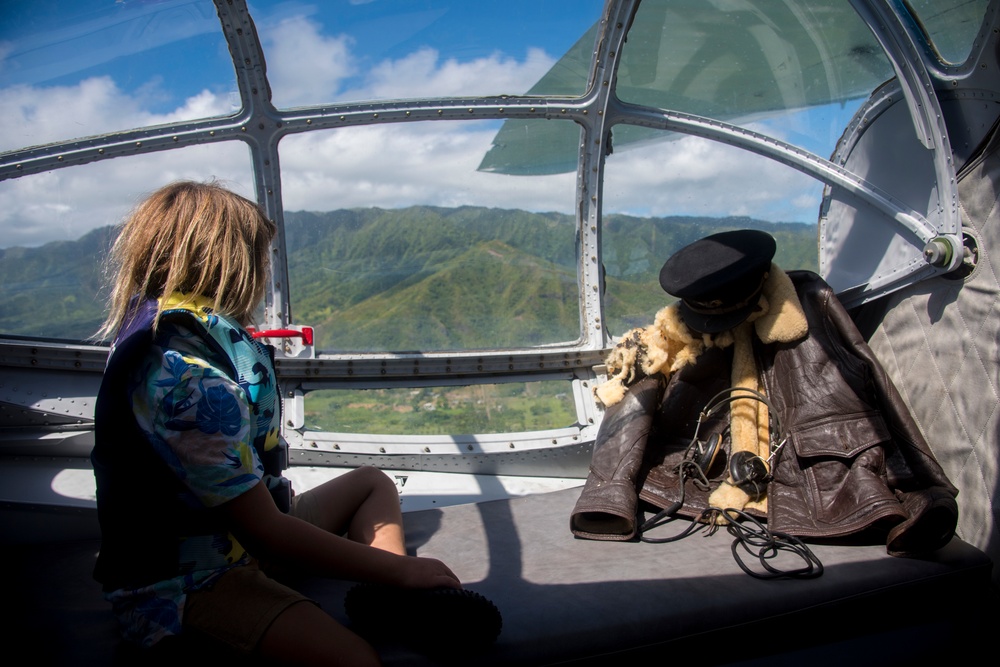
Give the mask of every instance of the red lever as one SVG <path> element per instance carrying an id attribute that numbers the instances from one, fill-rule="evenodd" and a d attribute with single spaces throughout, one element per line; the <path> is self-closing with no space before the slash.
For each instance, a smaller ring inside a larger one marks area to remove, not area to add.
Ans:
<path id="1" fill-rule="evenodd" d="M 306 345 L 313 345 L 313 327 L 303 327 L 301 331 L 290 329 L 280 329 L 256 331 L 254 330 L 250 332 L 254 339 L 263 338 L 302 338 Z"/>

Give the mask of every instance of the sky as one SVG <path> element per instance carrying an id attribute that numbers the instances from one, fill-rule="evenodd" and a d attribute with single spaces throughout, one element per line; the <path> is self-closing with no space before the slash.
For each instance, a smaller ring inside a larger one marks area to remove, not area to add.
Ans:
<path id="1" fill-rule="evenodd" d="M 527 92 L 598 19 L 601 2 L 594 0 L 522 0 L 492 3 L 457 0 L 352 0 L 313 2 L 250 2 L 267 60 L 274 102 L 280 108 L 334 101 Z M 206 0 L 77 0 L 72 16 L 61 2 L 0 0 L 0 145 L 0 151 L 128 128 L 232 113 L 238 103 L 228 53 L 211 3 Z M 279 148 L 286 210 L 327 210 L 360 206 L 477 205 L 572 213 L 575 203 L 575 174 L 534 177 L 503 176 L 476 171 L 498 128 L 500 122 L 415 123 L 311 133 L 284 138 Z M 815 181 L 777 164 L 715 143 L 690 138 L 619 148 L 607 161 L 604 211 L 643 215 L 746 215 L 779 221 L 815 222 L 821 188 Z M 238 141 L 69 168 L 0 183 L 0 246 L 34 246 L 55 240 L 76 239 L 91 228 L 118 223 L 143 195 L 177 178 L 217 179 L 252 197 L 247 148 Z M 798 141 L 826 155 L 856 107 L 836 105 L 752 125 L 784 140 Z"/>

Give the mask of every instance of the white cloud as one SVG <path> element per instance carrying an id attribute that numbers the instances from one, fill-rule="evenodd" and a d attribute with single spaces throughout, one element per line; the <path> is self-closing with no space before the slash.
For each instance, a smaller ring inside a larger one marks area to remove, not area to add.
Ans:
<path id="1" fill-rule="evenodd" d="M 716 216 L 743 215 L 776 221 L 815 222 L 818 211 L 821 185 L 814 179 L 779 163 L 715 142 L 692 136 L 620 150 L 606 160 L 604 212 L 618 212 L 642 216 L 697 215 Z"/>
<path id="2" fill-rule="evenodd" d="M 344 99 L 377 99 L 514 94 L 523 94 L 552 67 L 556 60 L 539 49 L 529 49 L 523 62 L 500 53 L 466 62 L 460 62 L 454 59 L 441 60 L 438 50 L 426 47 L 396 61 L 386 60 L 374 66 L 365 78 L 364 86 L 358 90 L 347 91 L 340 96 Z"/>
<path id="3" fill-rule="evenodd" d="M 283 108 L 333 101 L 343 79 L 356 73 L 354 58 L 350 50 L 353 40 L 347 36 L 324 36 L 318 24 L 302 16 L 286 18 L 277 24 L 266 34 L 265 45 L 268 72 L 274 103 Z"/>
<path id="4" fill-rule="evenodd" d="M 96 227 L 119 223 L 144 195 L 167 183 L 182 179 L 204 180 L 217 179 L 235 191 L 252 198 L 252 182 L 246 148 L 240 142 L 220 145 L 197 146 L 175 151 L 112 160 L 32 175 L 0 183 L 0 231 L 3 246 L 31 246 L 54 240 L 73 240 Z"/>
<path id="5" fill-rule="evenodd" d="M 495 125 L 491 123 L 450 123 L 430 122 L 365 127 L 346 131 L 330 131 L 285 138 L 280 147 L 284 179 L 283 186 L 285 208 L 293 210 L 323 210 L 368 206 L 394 207 L 421 204 L 449 206 L 468 205 L 568 211 L 573 209 L 575 193 L 575 173 L 539 178 L 527 178 L 484 173 L 476 170 L 495 133 Z"/>

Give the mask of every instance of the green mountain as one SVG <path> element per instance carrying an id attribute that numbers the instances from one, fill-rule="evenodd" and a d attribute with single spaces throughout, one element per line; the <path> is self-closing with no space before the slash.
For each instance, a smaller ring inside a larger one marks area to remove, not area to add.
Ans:
<path id="1" fill-rule="evenodd" d="M 75 241 L 55 241 L 36 248 L 0 248 L 0 333 L 84 340 L 93 335 L 103 322 L 107 292 L 104 288 L 104 262 L 114 239 L 114 228 L 102 227 L 91 231 Z"/>
<path id="2" fill-rule="evenodd" d="M 579 294 L 576 259 L 579 241 L 575 220 L 570 215 L 466 206 L 454 208 L 416 206 L 403 209 L 356 209 L 325 212 L 286 212 L 286 237 L 293 321 L 315 326 L 320 350 L 381 351 L 479 349 L 533 346 L 576 340 L 580 333 Z M 607 215 L 602 233 L 607 326 L 615 333 L 647 323 L 668 300 L 656 281 L 661 264 L 676 249 L 708 234 L 729 229 L 758 228 L 778 238 L 778 264 L 785 268 L 816 268 L 816 227 L 810 225 L 771 223 L 746 218 L 638 217 Z M 0 249 L 0 331 L 7 334 L 84 339 L 100 326 L 106 291 L 102 291 L 103 264 L 114 235 L 113 228 L 99 228 L 75 241 L 55 242 L 36 248 Z"/>

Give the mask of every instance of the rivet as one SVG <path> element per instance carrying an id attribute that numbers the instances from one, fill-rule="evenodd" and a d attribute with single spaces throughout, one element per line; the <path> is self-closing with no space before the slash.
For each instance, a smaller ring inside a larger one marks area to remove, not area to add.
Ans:
<path id="1" fill-rule="evenodd" d="M 98 153 L 103 155 L 105 153 L 105 149 L 101 148 L 102 149 L 98 149 Z"/>
<path id="2" fill-rule="evenodd" d="M 14 167 L 18 170 L 22 170 L 23 169 L 23 165 L 22 164 L 18 164 Z"/>
<path id="3" fill-rule="evenodd" d="M 473 446 L 474 445 L 470 444 L 466 446 L 468 451 L 472 451 L 473 450 Z"/>
<path id="4" fill-rule="evenodd" d="M 179 140 L 179 137 L 175 135 L 175 136 L 172 137 L 172 139 L 175 143 L 176 142 Z"/>
<path id="5" fill-rule="evenodd" d="M 430 453 L 430 448 L 425 446 L 423 449 L 424 452 L 426 453 Z"/>
<path id="6" fill-rule="evenodd" d="M 257 95 L 258 91 L 256 87 L 255 87 L 251 89 L 253 95 Z"/>
<path id="7" fill-rule="evenodd" d="M 378 117 L 378 113 L 373 113 L 372 117 L 374 118 L 372 119 L 377 119 Z"/>
<path id="8" fill-rule="evenodd" d="M 440 108 L 437 112 L 438 115 L 442 115 L 443 114 L 443 110 L 440 110 Z"/>
<path id="9" fill-rule="evenodd" d="M 502 107 L 501 106 L 498 110 L 499 113 L 504 113 L 504 108 Z"/>
<path id="10" fill-rule="evenodd" d="M 473 108 L 469 108 L 468 111 L 468 113 L 473 113 L 474 111 L 474 109 Z"/>
<path id="11" fill-rule="evenodd" d="M 312 120 L 311 119 L 307 119 L 306 122 L 307 125 L 311 125 L 312 124 Z"/>
<path id="12" fill-rule="evenodd" d="M 63 161 L 64 159 L 64 157 L 60 155 L 60 156 L 57 157 L 58 162 L 59 161 Z"/>
<path id="13" fill-rule="evenodd" d="M 216 132 L 213 130 L 209 132 L 210 137 L 211 136 L 215 136 Z"/>
<path id="14" fill-rule="evenodd" d="M 380 447 L 379 450 L 380 453 L 386 453 L 386 451 L 384 447 Z"/>
<path id="15" fill-rule="evenodd" d="M 585 109 L 584 111 L 583 109 L 583 114 L 586 115 L 590 112 L 589 111 Z"/>
<path id="16" fill-rule="evenodd" d="M 510 449 L 514 449 L 515 447 L 514 443 L 509 443 L 509 447 Z"/>
<path id="17" fill-rule="evenodd" d="M 563 114 L 567 113 L 567 110 L 565 109 L 561 109 L 561 113 Z"/>
<path id="18" fill-rule="evenodd" d="M 333 445 L 333 449 L 335 450 L 339 450 L 340 449 L 340 445 L 338 443 L 334 443 Z"/>
<path id="19" fill-rule="evenodd" d="M 347 118 L 343 115 L 342 114 L 339 118 L 339 120 L 343 121 Z"/>
<path id="20" fill-rule="evenodd" d="M 242 126 L 241 129 L 242 132 L 247 132 L 247 130 L 246 126 Z"/>
<path id="21" fill-rule="evenodd" d="M 411 114 L 411 112 L 410 111 L 406 111 L 405 114 L 408 118 Z"/>
<path id="22" fill-rule="evenodd" d="M 533 113 L 537 110 L 533 107 L 532 107 L 528 110 Z"/>

